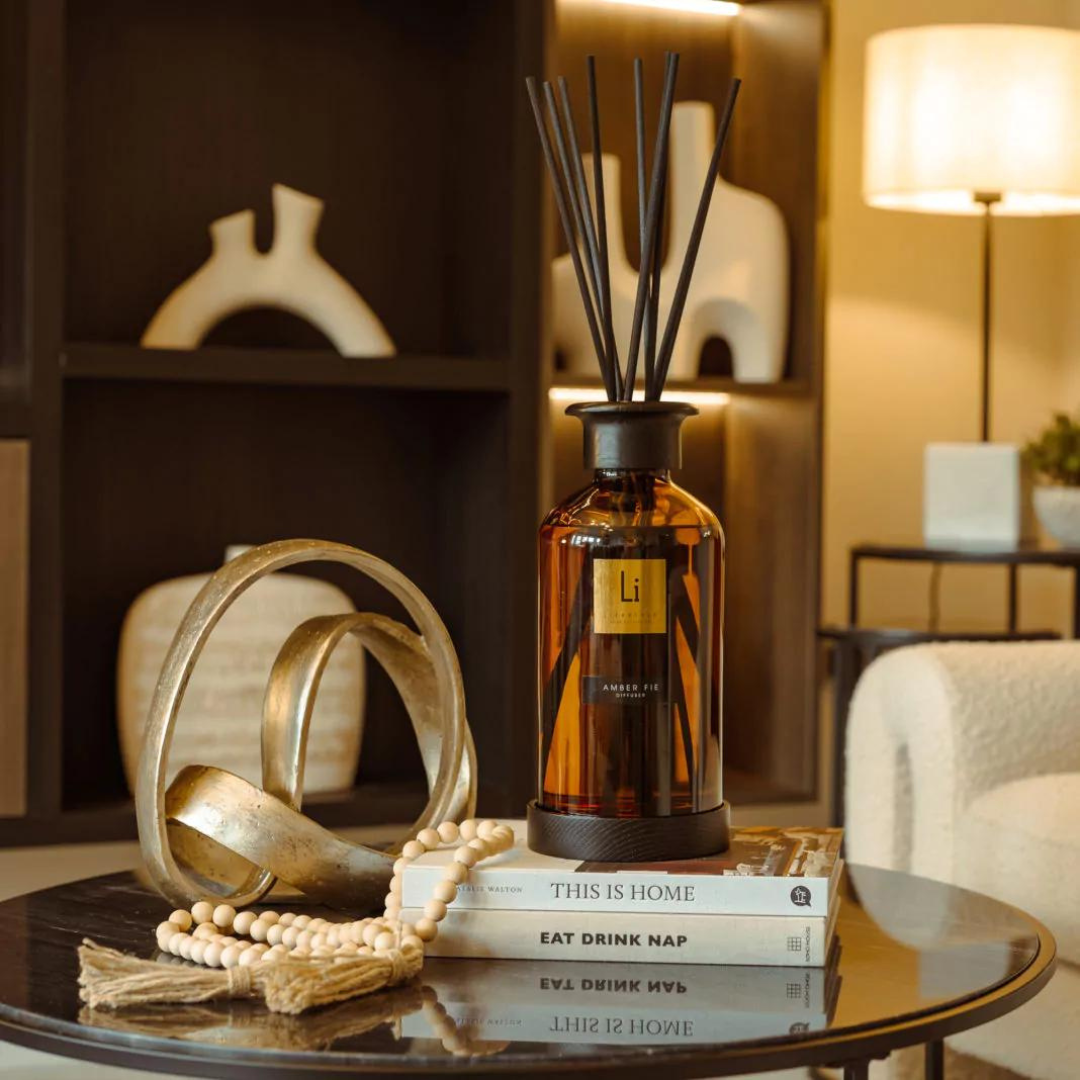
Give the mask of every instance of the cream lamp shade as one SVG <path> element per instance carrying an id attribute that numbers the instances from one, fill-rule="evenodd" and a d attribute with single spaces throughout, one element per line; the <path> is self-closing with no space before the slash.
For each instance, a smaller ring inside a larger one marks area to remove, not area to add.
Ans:
<path id="1" fill-rule="evenodd" d="M 887 31 L 870 39 L 867 49 L 863 177 L 865 202 L 879 208 L 958 214 L 981 214 L 991 202 L 995 214 L 1035 215 L 1080 213 L 1080 32 L 1061 28 L 986 24 L 924 26 Z"/>

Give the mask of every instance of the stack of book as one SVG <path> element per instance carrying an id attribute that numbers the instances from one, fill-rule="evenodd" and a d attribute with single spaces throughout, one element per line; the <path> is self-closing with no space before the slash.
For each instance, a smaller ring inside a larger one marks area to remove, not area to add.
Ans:
<path id="1" fill-rule="evenodd" d="M 747 828 L 734 830 L 729 850 L 721 855 L 679 862 L 626 864 L 583 862 L 536 854 L 519 841 L 514 848 L 473 868 L 427 951 L 432 956 L 527 960 L 590 961 L 824 967 L 830 954 L 839 899 L 841 829 Z M 419 857 L 405 869 L 402 886 L 403 918 L 415 922 L 454 851 L 443 849 Z M 524 825 L 514 824 L 519 837 L 524 835 Z"/>

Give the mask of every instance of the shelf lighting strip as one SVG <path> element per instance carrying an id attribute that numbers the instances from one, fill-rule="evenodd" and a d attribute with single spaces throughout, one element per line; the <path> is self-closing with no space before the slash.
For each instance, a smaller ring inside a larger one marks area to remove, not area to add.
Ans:
<path id="1" fill-rule="evenodd" d="M 662 393 L 661 401 L 678 401 L 699 406 L 721 407 L 728 404 L 730 397 L 729 393 L 717 391 L 685 391 L 675 389 Z M 550 403 L 566 403 L 606 401 L 607 397 L 603 387 L 586 388 L 563 386 L 551 386 L 548 393 Z M 634 396 L 634 400 L 643 400 L 643 390 L 638 390 Z"/>
<path id="2" fill-rule="evenodd" d="M 712 16 L 731 17 L 739 12 L 741 4 L 730 0 L 602 0 L 606 3 L 668 11 Z M 596 0 L 586 0 L 586 2 L 596 2 Z"/>

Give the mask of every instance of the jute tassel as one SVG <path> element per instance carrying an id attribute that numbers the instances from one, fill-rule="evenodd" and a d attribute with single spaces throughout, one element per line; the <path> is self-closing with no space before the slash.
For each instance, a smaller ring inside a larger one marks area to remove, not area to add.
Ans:
<path id="1" fill-rule="evenodd" d="M 199 965 L 180 967 L 137 958 L 99 945 L 86 938 L 79 949 L 80 971 L 80 998 L 92 1008 L 117 1009 L 125 1006 L 158 1003 L 192 1003 L 239 998 L 261 997 L 272 1012 L 296 1015 L 309 1009 L 349 999 L 408 981 L 422 969 L 423 949 L 407 944 L 378 955 L 350 958 L 308 958 L 217 970 Z"/>

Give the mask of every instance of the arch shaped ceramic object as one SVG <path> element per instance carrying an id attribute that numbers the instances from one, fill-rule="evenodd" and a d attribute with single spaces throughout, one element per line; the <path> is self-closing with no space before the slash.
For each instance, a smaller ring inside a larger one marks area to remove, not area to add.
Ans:
<path id="1" fill-rule="evenodd" d="M 711 337 L 723 337 L 731 346 L 735 379 L 745 382 L 772 382 L 783 378 L 788 335 L 789 257 L 785 226 L 778 207 L 762 195 L 742 189 L 720 178 L 716 185 L 669 370 L 670 380 L 688 380 L 697 376 L 702 345 Z M 704 102 L 684 102 L 674 105 L 671 126 L 669 201 L 672 207 L 669 240 L 662 272 L 658 339 L 667 321 L 672 295 L 686 249 L 715 138 L 714 109 Z M 626 254 L 620 205 L 620 161 L 613 156 L 603 155 L 604 190 L 609 193 L 606 213 L 613 314 L 617 341 L 625 343 L 630 336 L 637 279 Z M 566 356 L 569 370 L 582 375 L 595 373 L 593 346 L 569 255 L 557 257 L 553 266 L 554 335 L 556 348 Z M 589 179 L 593 170 L 589 162 L 584 171 Z"/>
<path id="2" fill-rule="evenodd" d="M 396 349 L 381 323 L 359 294 L 317 251 L 315 241 L 324 201 L 277 183 L 272 187 L 275 232 L 271 250 L 265 254 L 258 252 L 254 239 L 255 214 L 249 208 L 211 223 L 212 254 L 202 267 L 172 292 L 153 317 L 140 342 L 144 347 L 185 349 L 197 347 L 216 324 L 240 310 L 272 306 L 295 314 L 318 327 L 344 356 L 392 357 Z"/>
<path id="3" fill-rule="evenodd" d="M 406 577 L 385 562 L 350 546 L 312 540 L 289 540 L 256 547 L 223 566 L 203 587 L 182 621 L 167 656 L 150 710 L 136 788 L 136 810 L 143 857 L 154 886 L 177 905 L 212 894 L 240 907 L 258 901 L 280 878 L 316 899 L 335 904 L 362 905 L 377 903 L 386 892 L 396 849 L 378 851 L 343 841 L 300 813 L 307 732 L 321 674 L 335 645 L 347 634 L 355 635 L 384 667 L 402 695 L 419 742 L 430 791 L 429 803 L 404 840 L 421 828 L 474 813 L 477 770 L 457 658 L 446 629 L 429 601 Z M 185 688 L 206 641 L 231 603 L 262 576 L 310 560 L 339 562 L 364 572 L 398 599 L 417 627 L 419 634 L 388 618 L 367 613 L 349 613 L 311 618 L 294 630 L 281 649 L 268 684 L 262 727 L 263 766 L 262 789 L 228 772 L 199 765 L 186 766 L 166 790 L 169 750 Z M 222 859 L 222 848 L 243 860 L 244 881 L 234 881 L 237 860 Z"/>

